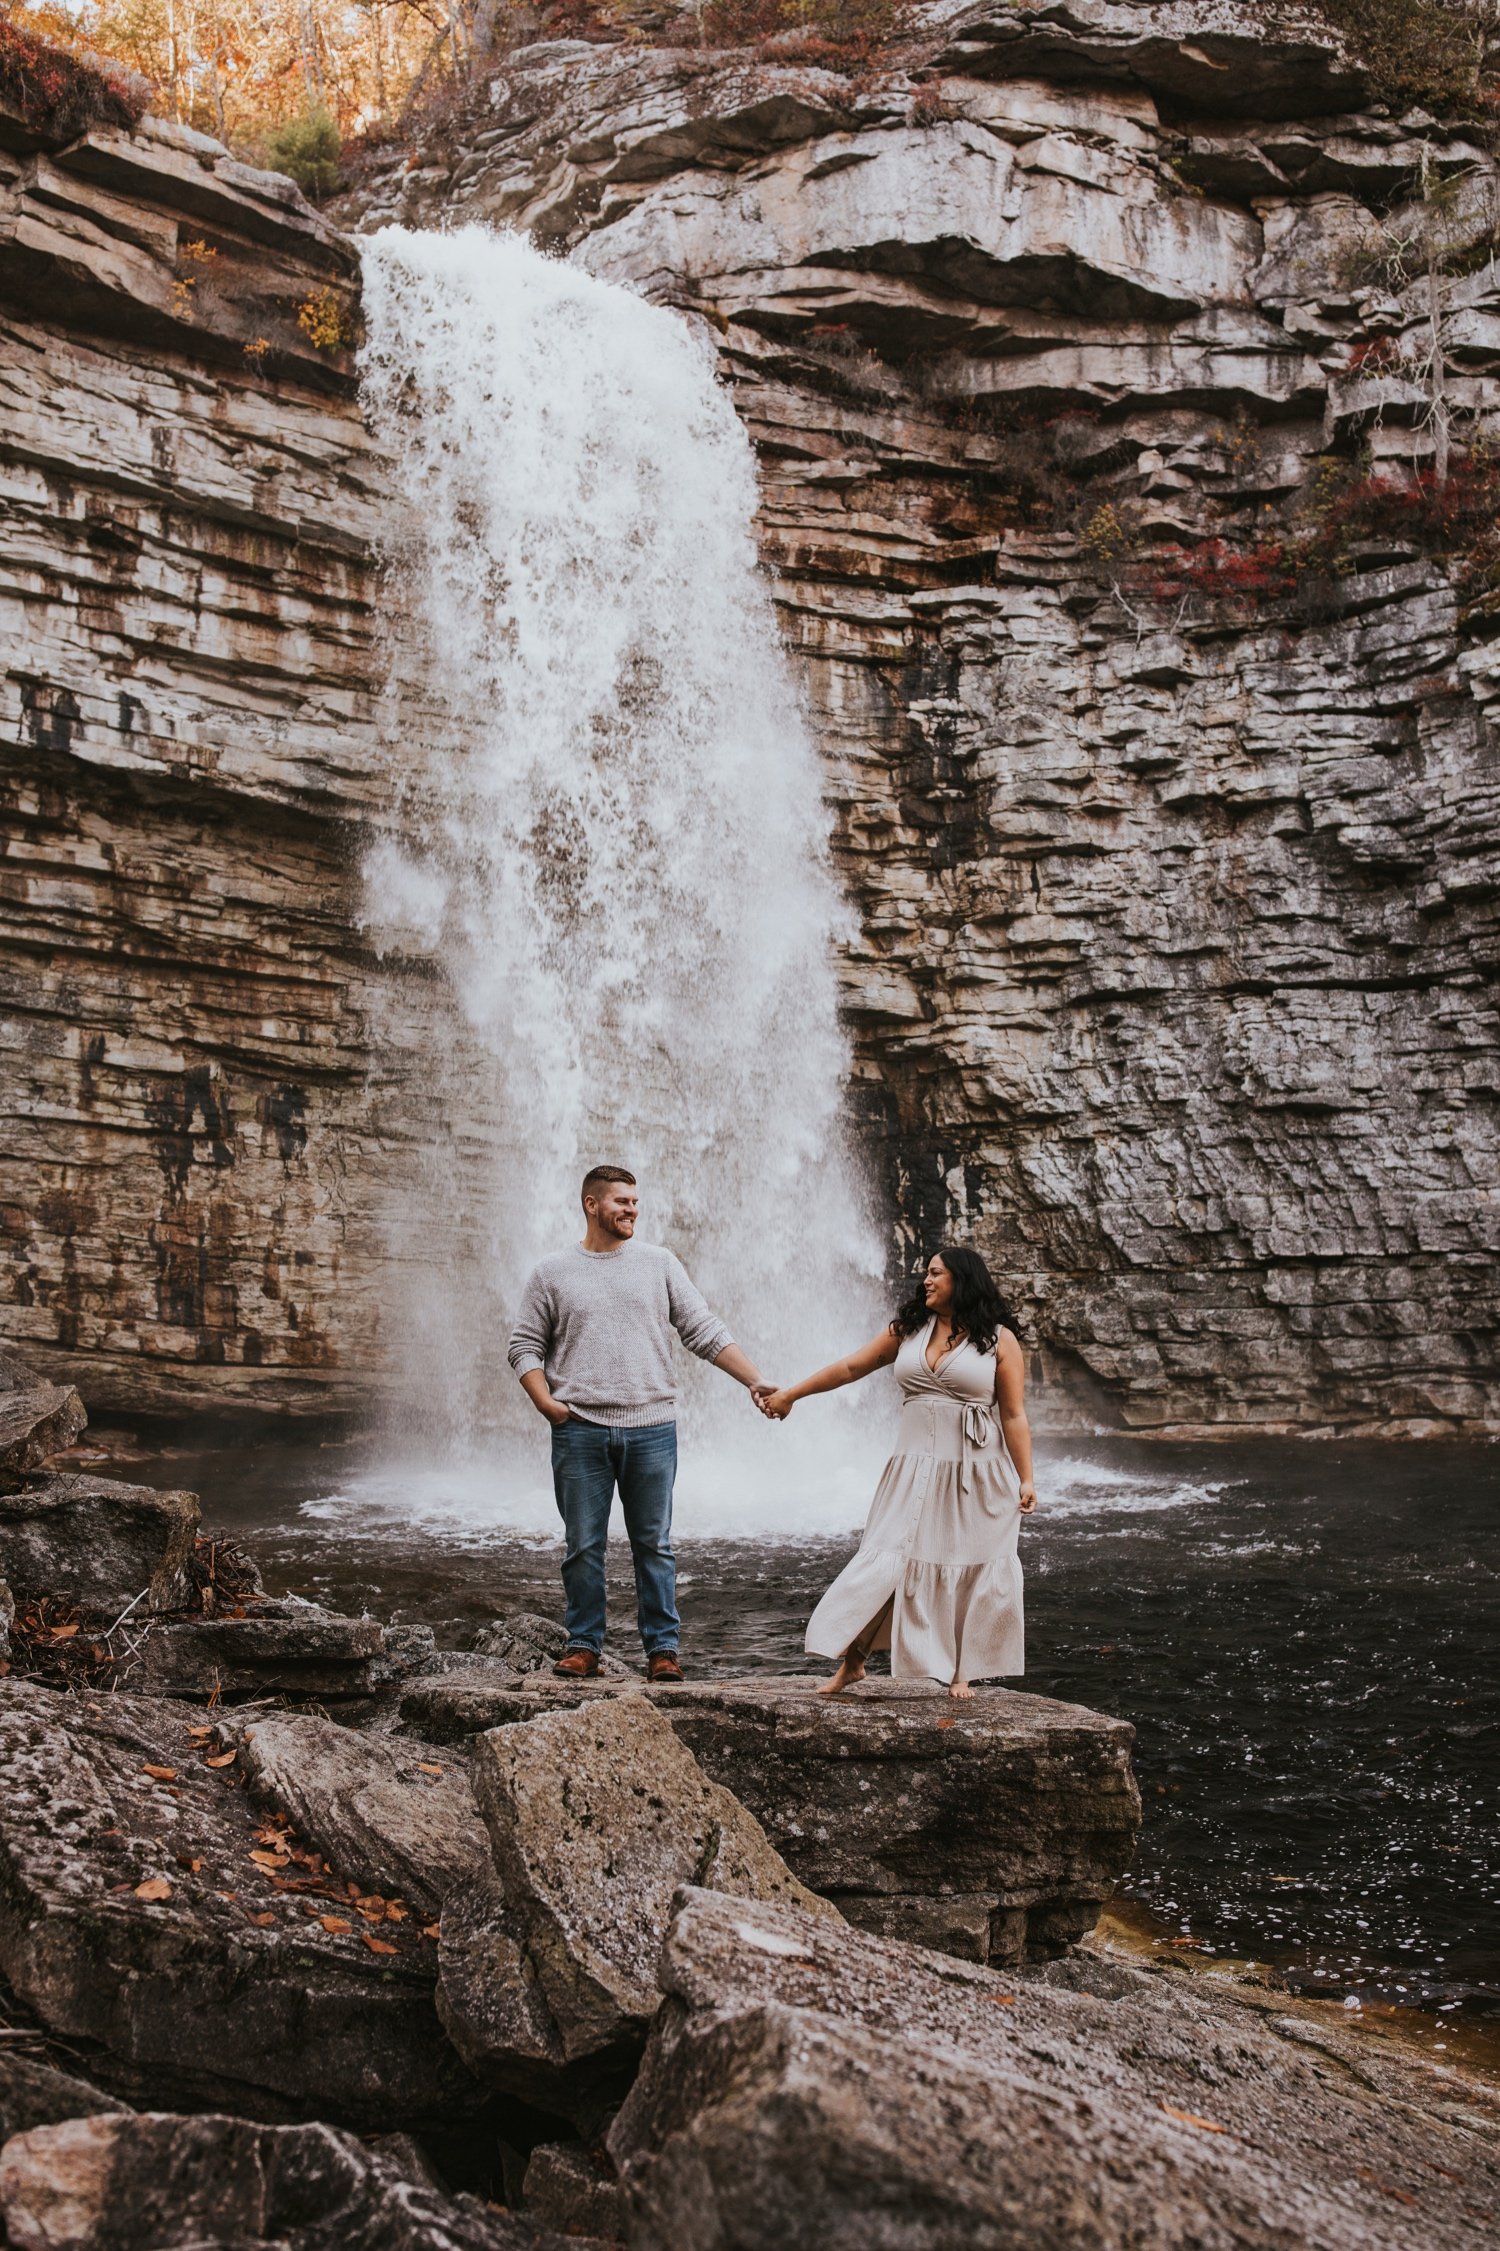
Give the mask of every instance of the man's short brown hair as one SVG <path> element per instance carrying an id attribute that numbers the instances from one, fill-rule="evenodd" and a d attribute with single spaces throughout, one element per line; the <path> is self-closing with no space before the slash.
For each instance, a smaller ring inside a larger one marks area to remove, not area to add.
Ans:
<path id="1" fill-rule="evenodd" d="M 592 1168 L 584 1177 L 581 1190 L 581 1199 L 586 1198 L 592 1193 L 596 1193 L 607 1183 L 620 1183 L 635 1186 L 636 1182 L 635 1176 L 625 1168 L 613 1165 L 600 1165 Z"/>

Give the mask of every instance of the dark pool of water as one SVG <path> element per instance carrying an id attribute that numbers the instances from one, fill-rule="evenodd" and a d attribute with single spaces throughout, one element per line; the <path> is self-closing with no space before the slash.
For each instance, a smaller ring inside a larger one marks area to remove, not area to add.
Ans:
<path id="1" fill-rule="evenodd" d="M 1495 1671 L 1500 1454 L 1490 1448 L 1296 1444 L 1191 1448 L 1095 1441 L 1043 1451 L 1039 1480 L 1045 1506 L 1023 1535 L 1030 1687 L 1134 1722 L 1147 1823 L 1126 1891 L 1175 1930 L 1220 1951 L 1276 1965 L 1303 1988 L 1500 2018 L 1500 1831 L 1495 1820 L 1500 1690 Z M 201 1490 L 207 1515 L 253 1545 L 273 1587 L 436 1627 L 441 1642 L 459 1646 L 495 1612 L 522 1606 L 560 1615 L 556 1550 L 499 1533 L 391 1522 L 363 1531 L 356 1511 L 326 1522 L 301 1512 L 358 1470 L 350 1450 L 260 1446 L 162 1455 L 131 1471 Z M 804 1619 L 853 1540 L 684 1542 L 680 1551 L 685 1656 L 710 1672 L 801 1670 Z M 615 1648 L 631 1650 L 628 1557 L 611 1561 Z"/>

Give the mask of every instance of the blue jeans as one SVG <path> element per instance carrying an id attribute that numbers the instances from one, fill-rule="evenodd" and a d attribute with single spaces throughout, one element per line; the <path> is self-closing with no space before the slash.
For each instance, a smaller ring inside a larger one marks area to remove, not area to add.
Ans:
<path id="1" fill-rule="evenodd" d="M 670 1542 L 672 1497 L 677 1459 L 676 1422 L 666 1422 L 638 1428 L 615 1428 L 573 1420 L 552 1429 L 553 1483 L 567 1541 L 563 1575 L 568 1646 L 601 1651 L 606 1629 L 606 1542 L 612 1502 L 617 1486 L 633 1556 L 639 1632 L 647 1654 L 678 1648 L 680 1624 L 675 1602 L 675 1561 Z"/>

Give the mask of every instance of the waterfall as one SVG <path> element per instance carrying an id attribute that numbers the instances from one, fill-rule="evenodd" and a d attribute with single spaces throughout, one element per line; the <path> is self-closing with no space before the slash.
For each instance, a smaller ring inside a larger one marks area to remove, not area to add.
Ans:
<path id="1" fill-rule="evenodd" d="M 620 1161 L 639 1176 L 642 1239 L 669 1243 L 767 1375 L 784 1381 L 872 1334 L 883 1314 L 880 1246 L 846 1143 L 841 1111 L 848 1059 L 836 1007 L 835 952 L 843 913 L 829 861 L 817 763 L 756 558 L 754 457 L 705 343 L 684 319 L 511 238 L 472 227 L 442 235 L 387 228 L 364 246 L 364 401 L 395 486 L 387 559 L 391 755 L 402 778 L 397 823 L 366 866 L 368 929 L 389 966 L 403 1070 L 413 1089 L 410 1161 L 389 1215 L 391 1345 L 418 1400 L 466 1447 L 498 1424 L 544 1455 L 544 1434 L 502 1362 L 511 1313 L 528 1267 L 581 1233 L 577 1183 L 591 1162 Z M 729 1379 L 694 1367 L 684 1388 L 685 1449 L 785 1490 L 826 1477 L 875 1406 L 804 1405 L 782 1430 L 765 1426 Z"/>

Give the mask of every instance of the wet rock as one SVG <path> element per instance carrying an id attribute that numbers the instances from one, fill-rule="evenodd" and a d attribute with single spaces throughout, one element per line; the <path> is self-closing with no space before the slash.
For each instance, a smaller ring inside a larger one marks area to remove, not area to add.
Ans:
<path id="1" fill-rule="evenodd" d="M 812 1911 L 833 1912 L 796 1882 L 751 1815 L 704 1772 L 645 1698 L 629 1694 L 489 1732 L 475 1746 L 470 1780 L 490 1837 L 496 1875 L 449 1900 L 442 1917 L 440 2005 L 455 2043 L 471 2062 L 506 2090 L 579 2117 L 595 2108 L 633 2062 L 658 2004 L 657 1959 L 676 1887 L 688 1881 L 750 1897 L 795 1899 Z"/>
<path id="2" fill-rule="evenodd" d="M 546 1673 L 569 1646 L 565 1627 L 536 1613 L 515 1612 L 482 1628 L 474 1638 L 473 1653 L 521 1674 Z M 599 1660 L 602 1677 L 623 1679 L 635 1677 L 627 1663 L 604 1652 Z"/>
<path id="3" fill-rule="evenodd" d="M 128 2106 L 82 2079 L 62 2071 L 41 2060 L 0 2050 L 0 2147 L 14 2135 L 72 2118 L 126 2111 Z"/>
<path id="4" fill-rule="evenodd" d="M 876 1679 L 835 1700 L 819 1696 L 808 1679 L 754 1678 L 642 1691 L 710 1775 L 749 1808 L 794 1874 L 859 1925 L 975 1959 L 1005 1961 L 1056 1952 L 1084 1936 L 1131 1858 L 1141 1815 L 1130 1763 L 1132 1728 L 1072 1704 L 988 1688 L 957 1713 L 941 1690 Z M 608 1687 L 471 1674 L 411 1684 L 401 1699 L 402 1725 L 439 1744 L 569 1706 L 596 1708 L 616 1693 Z"/>
<path id="5" fill-rule="evenodd" d="M 138 1613 L 174 1610 L 188 1598 L 188 1565 L 200 1520 L 197 1495 L 183 1491 L 167 1491 L 74 1472 L 30 1479 L 23 1489 L 0 1493 L 0 1573 L 19 1598 L 51 1595 L 112 1617 L 142 1596 Z"/>
<path id="6" fill-rule="evenodd" d="M 141 1695 L 222 1699 L 270 1694 L 326 1699 L 364 1698 L 396 1685 L 421 1667 L 433 1650 L 430 1628 L 391 1628 L 370 1617 L 348 1617 L 291 1596 L 257 1600 L 243 1615 L 163 1621 L 153 1626 L 128 1664 L 120 1666 L 120 1684 Z"/>
<path id="7" fill-rule="evenodd" d="M 535 2220 L 571 2236 L 583 2235 L 610 2240 L 622 2239 L 625 2232 L 625 2208 L 620 2186 L 607 2156 L 578 2142 L 543 2143 L 532 2150 L 523 2181 L 523 2209 Z"/>
<path id="8" fill-rule="evenodd" d="M 252 1806 L 235 1755 L 191 1707 L 122 1695 L 76 1697 L 6 1681 L 0 1692 L 0 1970 L 48 2033 L 97 2044 L 89 2069 L 104 2087 L 133 2101 L 205 2104 L 273 2120 L 319 2115 L 377 2130 L 466 2115 L 482 2098 L 441 2029 L 432 2000 L 436 1948 L 413 1914 L 345 1878 Z"/>
<path id="9" fill-rule="evenodd" d="M 308 1715 L 277 1713 L 253 1720 L 242 1733 L 242 1757 L 253 1795 L 289 1812 L 300 1837 L 365 1890 L 398 1896 L 426 1918 L 435 1915 L 456 1883 L 490 1862 L 488 1839 L 472 1799 L 464 1758 L 414 1742 L 361 1734 L 331 1721 Z"/>
<path id="10" fill-rule="evenodd" d="M 80 1397 L 74 1386 L 38 1380 L 12 1353 L 0 1351 L 0 1491 L 11 1487 L 53 1455 L 72 1444 L 83 1431 L 88 1420 Z"/>
<path id="11" fill-rule="evenodd" d="M 1226 1989 L 1208 1993 L 1136 1972 L 1113 2000 L 1015 1979 L 766 1905 L 684 1893 L 663 1952 L 664 2003 L 637 2082 L 609 2138 L 631 2211 L 631 2241 L 693 2251 L 747 2243 L 851 2251 L 877 2243 L 1003 2251 L 1136 2251 L 1141 2245 L 1248 2251 L 1314 2243 L 1328 2251 L 1456 2251 L 1500 2211 L 1500 2163 L 1437 2113 L 1435 2071 L 1411 2067 L 1404 2111 L 1371 2104 L 1357 2080 L 1323 2070 Z"/>
<path id="12" fill-rule="evenodd" d="M 467 2196 L 449 2197 L 349 2135 L 325 2125 L 265 2126 L 226 2116 L 186 2117 L 155 2113 L 131 2118 L 95 2118 L 40 2128 L 12 2140 L 0 2156 L 0 2213 L 15 2251 L 244 2251 L 263 2245 L 279 2251 L 565 2251 L 558 2237 Z"/>

